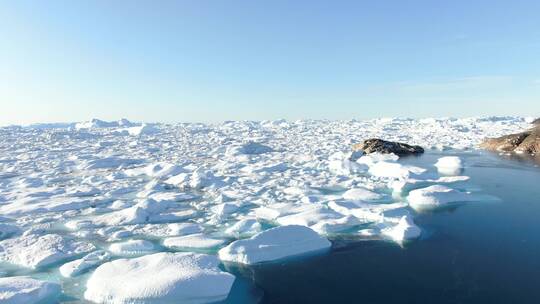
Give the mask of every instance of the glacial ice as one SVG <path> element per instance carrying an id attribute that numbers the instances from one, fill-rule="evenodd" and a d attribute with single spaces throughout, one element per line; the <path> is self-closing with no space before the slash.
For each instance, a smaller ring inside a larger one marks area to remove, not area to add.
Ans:
<path id="1" fill-rule="evenodd" d="M 282 226 L 263 231 L 248 239 L 238 240 L 230 244 L 219 251 L 219 258 L 224 261 L 241 263 L 250 265 L 259 263 L 272 261 L 281 259 L 324 250 L 329 249 L 331 245 L 329 241 L 312 230 L 303 226 L 292 225 L 288 226 Z"/>
<path id="2" fill-rule="evenodd" d="M 113 122 L 94 120 L 82 123 L 44 124 L 25 127 L 0 127 L 0 262 L 0 273 L 11 275 L 12 268 L 38 278 L 57 273 L 56 282 L 84 285 L 83 280 L 112 259 L 126 257 L 131 258 L 160 251 L 189 251 L 211 253 L 219 251 L 224 260 L 255 263 L 291 256 L 330 246 L 329 241 L 346 235 L 353 238 L 386 239 L 399 243 L 419 238 L 423 229 L 414 224 L 418 211 L 477 200 L 483 191 L 474 187 L 461 168 L 482 138 L 518 132 L 529 127 L 527 120 L 519 117 L 431 119 L 416 120 L 395 118 L 366 120 L 330 121 L 303 120 L 295 121 L 233 121 L 217 124 L 140 124 L 124 120 Z M 380 138 L 420 145 L 426 148 L 426 155 L 409 161 L 392 154 L 372 154 L 352 153 L 351 146 L 367 138 Z M 94 299 L 113 294 L 116 301 L 124 296 L 117 285 L 108 295 L 97 293 Z M 218 295 L 198 298 L 200 302 L 225 297 L 229 290 Z M 307 245 L 295 240 L 296 234 L 309 238 Z M 82 295 L 66 289 L 67 295 L 80 299 Z M 132 295 L 144 297 L 143 291 L 129 291 Z M 439 161 L 425 161 L 434 155 L 440 155 Z M 145 268 L 150 273 L 161 267 Z M 280 229 L 294 229 L 283 234 Z"/>
<path id="3" fill-rule="evenodd" d="M 84 297 L 90 301 L 98 303 L 111 303 L 115 304 L 126 303 L 209 303 L 223 300 L 227 297 L 235 279 L 233 275 L 222 271 L 218 268 L 219 260 L 215 257 L 203 254 L 187 253 L 156 253 L 137 258 L 129 259 L 121 259 L 103 264 L 96 269 L 87 281 Z"/>
<path id="4" fill-rule="evenodd" d="M 406 241 L 418 238 L 421 234 L 421 229 L 417 226 L 415 224 L 410 216 L 406 214 L 406 216 L 401 217 L 397 225 L 382 229 L 383 235 L 387 236 L 393 240 L 400 244 Z"/>
<path id="5" fill-rule="evenodd" d="M 459 191 L 442 185 L 434 185 L 429 187 L 413 190 L 412 190 L 407 198 L 408 202 L 413 208 L 421 210 L 422 209 L 430 209 L 434 208 L 441 207 L 454 203 L 459 203 L 466 202 L 472 200 L 470 193 L 464 192 Z"/>

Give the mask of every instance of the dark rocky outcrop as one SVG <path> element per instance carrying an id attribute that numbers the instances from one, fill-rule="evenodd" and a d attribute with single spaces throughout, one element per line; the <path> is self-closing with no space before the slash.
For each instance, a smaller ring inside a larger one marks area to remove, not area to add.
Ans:
<path id="1" fill-rule="evenodd" d="M 414 155 L 418 155 L 424 153 L 424 149 L 419 146 L 406 144 L 404 143 L 387 141 L 380 139 L 369 139 L 353 146 L 353 151 L 362 150 L 365 154 L 376 153 L 387 154 L 392 153 L 401 156 Z"/>
<path id="2" fill-rule="evenodd" d="M 487 150 L 503 152 L 509 152 L 524 153 L 534 155 L 540 153 L 540 125 L 536 125 L 533 129 L 524 132 L 513 134 L 508 135 L 497 138 L 491 138 L 486 140 L 480 144 L 480 147 Z"/>
<path id="3" fill-rule="evenodd" d="M 540 126 L 540 118 L 535 119 L 532 123 L 532 124 L 536 126 Z"/>

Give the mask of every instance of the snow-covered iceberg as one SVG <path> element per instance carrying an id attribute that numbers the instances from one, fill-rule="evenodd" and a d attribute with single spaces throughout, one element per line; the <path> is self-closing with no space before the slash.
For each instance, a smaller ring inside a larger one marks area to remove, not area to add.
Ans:
<path id="1" fill-rule="evenodd" d="M 303 226 L 292 225 L 288 226 L 281 226 L 264 231 L 248 239 L 238 240 L 230 244 L 219 251 L 219 258 L 224 261 L 241 263 L 250 265 L 259 263 L 272 261 L 295 256 L 326 250 L 330 248 L 332 244 L 325 238 L 320 236 L 315 232 L 309 228 Z"/>
<path id="2" fill-rule="evenodd" d="M 218 268 L 219 260 L 215 257 L 203 254 L 187 253 L 158 253 L 132 259 L 121 259 L 106 263 L 98 267 L 88 279 L 84 296 L 87 300 L 98 303 L 184 303 L 188 304 L 217 302 L 226 299 L 235 279 L 233 275 L 222 271 Z"/>

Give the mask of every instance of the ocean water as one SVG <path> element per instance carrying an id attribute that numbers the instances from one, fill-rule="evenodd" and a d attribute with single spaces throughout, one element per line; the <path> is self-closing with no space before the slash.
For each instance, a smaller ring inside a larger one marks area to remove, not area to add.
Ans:
<path id="1" fill-rule="evenodd" d="M 482 192 L 499 197 L 500 202 L 482 202 L 465 204 L 449 209 L 425 213 L 414 219 L 423 230 L 422 239 L 402 246 L 384 241 L 334 241 L 332 250 L 327 254 L 277 263 L 232 269 L 240 279 L 227 302 L 232 303 L 255 301 L 262 303 L 487 303 L 540 303 L 540 169 L 531 162 L 515 159 L 504 159 L 494 155 L 477 151 L 468 153 L 459 153 L 467 165 L 463 174 L 472 177 L 466 185 L 481 188 Z M 425 156 L 403 160 L 418 165 L 434 162 L 443 153 L 429 153 Z"/>

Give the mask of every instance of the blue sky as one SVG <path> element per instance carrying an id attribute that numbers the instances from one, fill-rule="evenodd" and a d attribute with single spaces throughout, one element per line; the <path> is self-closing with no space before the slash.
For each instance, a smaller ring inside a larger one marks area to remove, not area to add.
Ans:
<path id="1" fill-rule="evenodd" d="M 80 121 L 96 117 L 109 120 L 125 117 L 134 120 L 171 122 L 192 121 L 213 122 L 236 119 L 341 119 L 398 116 L 406 117 L 496 115 L 540 115 L 540 1 L 252 1 L 23 1 L 0 1 L 0 124 L 42 122 Z"/>

